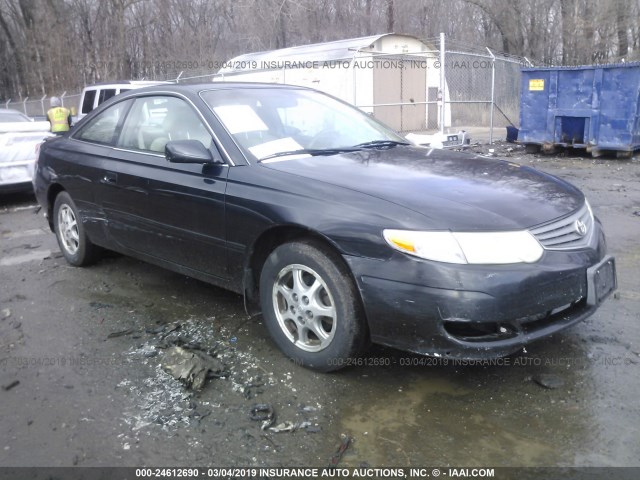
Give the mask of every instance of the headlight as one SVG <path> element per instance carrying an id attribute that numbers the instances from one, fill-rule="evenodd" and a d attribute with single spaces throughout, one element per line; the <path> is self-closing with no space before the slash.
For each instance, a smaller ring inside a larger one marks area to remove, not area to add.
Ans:
<path id="1" fill-rule="evenodd" d="M 463 264 L 498 264 L 531 263 L 538 261 L 543 253 L 543 248 L 533 236 L 527 231 L 506 232 L 458 232 L 440 231 L 428 232 L 397 230 L 384 230 L 383 235 L 388 244 L 396 250 L 422 258 L 439 262 Z"/>

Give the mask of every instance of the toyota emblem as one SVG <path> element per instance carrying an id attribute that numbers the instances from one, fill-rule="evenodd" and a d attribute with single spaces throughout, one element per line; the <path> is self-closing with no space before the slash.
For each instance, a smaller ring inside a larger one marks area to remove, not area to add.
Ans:
<path id="1" fill-rule="evenodd" d="M 579 219 L 575 221 L 574 226 L 576 233 L 582 237 L 583 236 L 587 233 L 587 227 L 585 223 L 581 220 Z"/>

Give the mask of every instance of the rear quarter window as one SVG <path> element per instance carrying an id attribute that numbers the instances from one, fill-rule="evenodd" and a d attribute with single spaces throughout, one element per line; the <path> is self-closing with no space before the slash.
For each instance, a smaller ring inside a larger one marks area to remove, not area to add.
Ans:
<path id="1" fill-rule="evenodd" d="M 73 138 L 93 143 L 108 145 L 114 145 L 117 135 L 117 127 L 121 124 L 121 120 L 131 102 L 130 99 L 113 105 L 93 118 L 81 128 L 78 132 L 73 135 Z"/>

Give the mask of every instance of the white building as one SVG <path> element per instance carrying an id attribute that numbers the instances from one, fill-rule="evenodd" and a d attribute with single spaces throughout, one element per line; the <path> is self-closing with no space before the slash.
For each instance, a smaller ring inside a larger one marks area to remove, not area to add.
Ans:
<path id="1" fill-rule="evenodd" d="M 361 108 L 398 131 L 413 132 L 437 129 L 439 116 L 438 92 L 440 83 L 439 52 L 432 46 L 413 36 L 394 34 L 384 34 L 372 36 L 300 46 L 270 51 L 246 54 L 230 59 L 213 81 L 238 81 L 283 83 L 314 88 L 330 94 Z M 448 104 L 445 111 L 445 128 L 452 123 Z M 445 98 L 449 97 L 445 85 Z"/>

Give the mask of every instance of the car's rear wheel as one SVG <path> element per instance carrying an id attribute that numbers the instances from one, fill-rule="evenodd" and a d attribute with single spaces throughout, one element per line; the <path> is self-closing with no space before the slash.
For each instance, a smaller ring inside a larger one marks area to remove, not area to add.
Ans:
<path id="1" fill-rule="evenodd" d="M 317 243 L 310 241 L 287 243 L 276 248 L 267 259 L 263 267 L 260 279 L 260 294 L 263 317 L 270 334 L 280 349 L 297 363 L 318 371 L 332 371 L 347 365 L 350 358 L 356 358 L 368 341 L 368 333 L 357 292 L 347 268 L 336 255 Z"/>
<path id="2" fill-rule="evenodd" d="M 99 250 L 87 237 L 76 206 L 68 193 L 63 191 L 56 196 L 53 212 L 54 230 L 61 250 L 67 262 L 75 266 L 82 266 L 87 265 L 93 262 L 97 259 Z"/>

